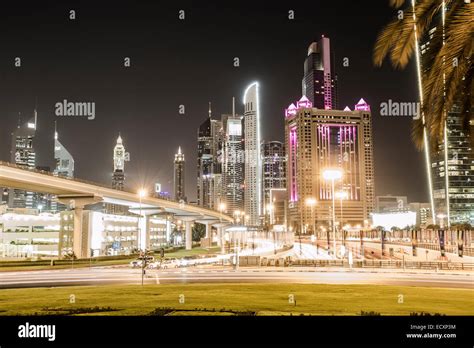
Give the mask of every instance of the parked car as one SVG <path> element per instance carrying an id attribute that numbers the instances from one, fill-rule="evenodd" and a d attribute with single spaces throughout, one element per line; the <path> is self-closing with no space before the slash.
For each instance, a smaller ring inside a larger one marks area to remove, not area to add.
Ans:
<path id="1" fill-rule="evenodd" d="M 174 259 L 168 259 L 163 261 L 160 266 L 163 269 L 171 268 L 175 268 L 180 267 L 180 262 L 178 259 L 172 258 Z"/>
<path id="2" fill-rule="evenodd" d="M 130 266 L 133 268 L 142 267 L 143 263 L 143 262 L 145 259 L 145 258 L 141 257 L 137 258 L 137 259 L 130 262 Z M 155 260 L 153 256 L 146 256 L 146 263 L 147 264 L 153 263 L 154 261 Z"/>

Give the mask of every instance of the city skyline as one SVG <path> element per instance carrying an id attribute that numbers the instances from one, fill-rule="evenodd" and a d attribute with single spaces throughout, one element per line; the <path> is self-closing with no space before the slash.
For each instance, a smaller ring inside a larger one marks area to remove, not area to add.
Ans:
<path id="1" fill-rule="evenodd" d="M 172 2 L 114 1 L 63 1 L 7 2 L 0 12 L 0 274 L 0 323 L 3 342 L 17 346 L 60 344 L 136 345 L 144 342 L 201 345 L 203 325 L 193 325 L 194 317 L 210 329 L 206 346 L 296 344 L 364 345 L 419 344 L 455 346 L 473 341 L 468 326 L 474 316 L 474 122 L 472 115 L 474 3 L 469 0 L 295 1 L 287 2 L 240 1 L 236 2 L 177 0 Z M 230 339 L 230 327 L 241 333 Z"/>
<path id="2" fill-rule="evenodd" d="M 261 89 L 262 141 L 283 141 L 284 108 L 293 100 L 299 99 L 303 72 L 303 63 L 309 44 L 324 34 L 331 39 L 331 45 L 335 52 L 338 78 L 338 104 L 341 109 L 346 105 L 353 105 L 362 97 L 373 107 L 376 178 L 385 183 L 376 187 L 377 194 L 401 194 L 410 196 L 410 200 L 427 201 L 427 196 L 422 156 L 409 141 L 410 118 L 381 117 L 377 111 L 379 103 L 390 99 L 416 101 L 416 90 L 410 81 L 415 77 L 414 71 L 395 72 L 388 68 L 376 69 L 370 64 L 371 46 L 378 31 L 385 21 L 382 17 L 379 25 L 372 22 L 363 26 L 351 37 L 345 38 L 324 17 L 311 33 L 301 30 L 310 19 L 300 5 L 295 5 L 296 22 L 285 23 L 287 10 L 276 8 L 269 13 L 267 21 L 284 21 L 283 29 L 278 29 L 283 38 L 280 42 L 273 40 L 266 44 L 274 48 L 271 55 L 266 55 L 265 48 L 251 43 L 252 48 L 258 48 L 252 56 L 242 45 L 225 44 L 225 54 L 218 59 L 200 51 L 200 55 L 174 66 L 187 72 L 194 67 L 203 66 L 203 72 L 193 74 L 197 79 L 196 83 L 205 83 L 205 91 L 177 88 L 183 80 L 177 77 L 175 82 L 167 79 L 169 90 L 160 85 L 155 89 L 149 86 L 167 75 L 161 63 L 159 68 L 142 57 L 149 46 L 126 53 L 120 44 L 113 45 L 114 57 L 107 55 L 104 60 L 117 60 L 115 69 L 106 69 L 103 75 L 96 69 L 104 68 L 103 63 L 92 64 L 86 80 L 95 81 L 99 76 L 124 75 L 122 81 L 115 77 L 103 82 L 109 91 L 93 86 L 88 89 L 77 75 L 87 67 L 82 61 L 90 62 L 87 57 L 74 57 L 71 62 L 60 64 L 59 73 L 66 73 L 64 93 L 51 84 L 45 91 L 35 88 L 39 83 L 33 58 L 23 60 L 23 66 L 19 71 L 8 65 L 7 57 L 1 57 L 1 69 L 10 87 L 5 89 L 1 104 L 0 131 L 1 146 L 0 159 L 6 160 L 9 155 L 3 143 L 9 142 L 12 125 L 16 124 L 20 111 L 25 119 L 31 115 L 36 97 L 38 101 L 38 122 L 37 141 L 38 165 L 53 167 L 53 156 L 49 153 L 51 137 L 47 138 L 56 120 L 61 131 L 61 139 L 76 161 L 76 177 L 109 184 L 111 162 L 109 152 L 119 131 L 127 140 L 127 149 L 133 156 L 127 167 L 127 184 L 131 190 L 160 181 L 165 191 L 172 191 L 172 161 L 175 150 L 179 145 L 191 158 L 186 165 L 187 172 L 193 172 L 196 147 L 195 130 L 207 114 L 208 102 L 212 101 L 214 115 L 229 114 L 231 110 L 231 98 L 235 95 L 238 115 L 243 113 L 241 102 L 242 92 L 249 83 L 258 79 Z M 96 119 L 88 121 L 84 118 L 58 117 L 54 115 L 54 103 L 64 100 L 96 102 Z M 381 81 L 404 81 L 402 91 L 398 91 L 386 84 L 391 93 L 380 93 L 376 87 Z M 410 171 L 409 177 L 387 159 L 398 154 L 407 160 L 406 166 Z M 86 6 L 81 12 L 78 8 L 78 17 L 92 28 L 99 30 L 98 16 L 84 18 L 88 12 Z M 160 56 L 162 41 L 169 45 L 169 39 L 161 37 L 154 42 L 153 56 Z M 370 29 L 372 40 L 355 45 L 354 39 Z M 168 133 L 177 132 L 183 135 L 183 139 L 159 139 L 160 132 Z M 212 17 L 213 11 L 207 13 L 189 14 L 189 19 Z M 221 36 L 209 34 L 207 27 L 205 33 L 212 37 L 202 45 L 212 45 Z M 386 13 L 388 18 L 393 13 L 382 3 L 375 11 Z M 112 25 L 123 14 L 117 9 L 116 18 L 109 16 L 106 22 Z M 131 66 L 127 72 L 122 60 L 126 56 L 131 56 Z M 350 21 L 350 7 L 341 12 L 341 18 Z M 188 175 L 186 186 L 195 188 L 195 177 Z M 342 68 L 342 59 L 346 55 L 350 60 L 349 68 Z M 188 192 L 189 201 L 197 201 L 195 189 Z M 151 69 L 146 82 L 139 82 L 144 75 L 144 69 Z M 173 51 L 188 50 L 195 44 L 190 43 L 188 48 L 172 46 Z M 28 87 L 11 98 L 12 94 L 29 81 Z M 94 155 L 94 171 L 85 161 Z M 221 33 L 235 39 L 239 34 L 234 31 Z M 269 32 L 260 30 L 256 35 L 269 38 Z M 56 14 L 64 9 L 59 6 L 47 11 Z M 185 115 L 179 115 L 179 105 L 185 105 Z M 240 58 L 240 67 L 234 67 L 234 57 Z M 258 5 L 253 16 L 264 14 Z M 284 69 L 275 75 L 275 71 L 284 61 Z M 211 82 L 199 78 L 205 74 L 211 77 Z M 79 35 L 75 28 L 67 34 Z M 38 66 L 47 66 L 49 62 L 41 61 Z M 92 137 L 82 137 L 86 133 L 92 133 Z M 167 17 L 167 24 L 176 20 Z M 90 45 L 94 46 L 99 42 L 93 40 Z M 370 76 L 370 83 L 366 82 L 366 76 Z"/>

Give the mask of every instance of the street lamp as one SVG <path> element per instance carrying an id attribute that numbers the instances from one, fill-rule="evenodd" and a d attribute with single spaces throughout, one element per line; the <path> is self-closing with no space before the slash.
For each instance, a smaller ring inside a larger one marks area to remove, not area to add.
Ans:
<path id="1" fill-rule="evenodd" d="M 332 219 L 333 239 L 333 243 L 334 255 L 336 255 L 335 224 L 336 217 L 335 216 L 335 190 L 334 186 L 335 180 L 338 180 L 342 178 L 342 171 L 339 169 L 327 169 L 323 171 L 323 176 L 324 180 L 331 181 L 331 186 L 332 208 Z"/>
<path id="2" fill-rule="evenodd" d="M 340 225 L 342 229 L 343 223 L 343 215 L 342 200 L 344 199 L 348 199 L 348 192 L 342 190 L 335 193 L 336 199 L 337 197 L 340 201 Z M 341 233 L 345 233 L 342 231 L 341 229 Z"/>
<path id="3" fill-rule="evenodd" d="M 306 205 L 311 207 L 311 211 L 312 227 L 312 231 L 314 235 L 315 233 L 315 222 L 314 211 L 314 207 L 317 203 L 317 201 L 315 198 L 311 197 L 310 197 L 306 199 Z"/>

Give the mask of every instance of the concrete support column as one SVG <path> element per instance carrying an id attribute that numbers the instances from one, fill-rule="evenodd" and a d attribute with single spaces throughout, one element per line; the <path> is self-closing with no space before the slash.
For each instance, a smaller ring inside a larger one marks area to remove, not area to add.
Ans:
<path id="1" fill-rule="evenodd" d="M 206 229 L 205 239 L 206 238 L 211 238 L 212 236 L 212 224 L 210 223 L 205 223 Z"/>
<path id="2" fill-rule="evenodd" d="M 224 232 L 223 227 L 219 227 L 218 230 L 218 234 L 220 242 L 221 250 L 221 254 L 225 254 L 225 245 Z"/>
<path id="3" fill-rule="evenodd" d="M 90 237 L 91 225 L 88 231 L 83 231 L 83 218 L 84 206 L 96 203 L 102 201 L 102 197 L 90 195 L 70 194 L 72 195 L 58 195 L 57 199 L 59 202 L 68 206 L 74 211 L 73 217 L 74 221 L 73 240 L 73 252 L 77 258 L 87 258 L 91 256 L 91 239 Z"/>
<path id="4" fill-rule="evenodd" d="M 144 227 L 144 231 L 142 231 L 142 237 L 145 242 L 144 247 L 144 249 L 149 250 L 151 250 L 150 243 L 150 216 L 148 216 L 146 215 L 141 218 L 145 220 Z"/>
<path id="5" fill-rule="evenodd" d="M 185 221 L 185 249 L 187 250 L 191 250 L 192 248 L 192 227 L 193 221 Z"/>
<path id="6" fill-rule="evenodd" d="M 171 221 L 167 219 L 166 224 L 166 239 L 167 243 L 171 244 L 171 234 L 172 230 Z"/>
<path id="7" fill-rule="evenodd" d="M 83 219 L 83 210 L 84 212 L 83 206 L 76 206 L 74 209 L 74 220 L 73 243 L 73 249 L 74 255 L 78 258 L 89 257 L 89 252 L 84 253 L 83 250 L 83 237 L 82 239 L 83 225 L 82 223 Z"/>

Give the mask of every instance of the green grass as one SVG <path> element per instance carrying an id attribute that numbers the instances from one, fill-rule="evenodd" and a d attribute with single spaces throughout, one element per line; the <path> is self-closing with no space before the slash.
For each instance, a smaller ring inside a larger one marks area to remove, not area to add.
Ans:
<path id="1" fill-rule="evenodd" d="M 219 247 L 204 248 L 196 247 L 198 248 L 194 248 L 191 250 L 184 250 L 184 249 L 168 253 L 165 253 L 165 257 L 168 258 L 179 258 L 187 256 L 203 255 L 208 254 L 215 254 L 220 252 L 221 248 Z"/>
<path id="2" fill-rule="evenodd" d="M 197 315 L 217 315 L 203 310 L 231 310 L 239 312 L 251 311 L 261 315 L 360 315 L 361 311 L 370 312 L 378 312 L 384 315 L 408 315 L 412 312 L 438 313 L 448 315 L 474 315 L 474 291 L 469 289 L 450 289 L 398 286 L 370 285 L 277 284 L 163 284 L 142 286 L 130 285 L 96 286 L 0 290 L 0 315 L 40 315 L 47 314 L 46 309 L 75 309 L 79 313 L 84 308 L 98 307 L 103 308 L 109 307 L 115 311 L 95 313 L 83 313 L 79 315 L 146 315 L 158 308 L 176 308 L 174 315 L 193 315 L 193 312 L 179 311 L 197 309 Z M 294 294 L 296 301 L 296 306 L 288 302 L 288 294 Z M 185 304 L 179 304 L 179 297 L 182 293 L 185 297 Z M 71 294 L 75 296 L 75 303 L 70 305 L 69 300 Z M 404 303 L 398 303 L 399 294 L 404 296 Z"/>
<path id="3" fill-rule="evenodd" d="M 0 267 L 0 272 L 17 271 L 48 270 L 67 269 L 72 267 L 72 263 L 68 262 L 63 264 L 57 264 L 53 266 L 47 265 L 35 265 L 35 261 L 30 261 L 20 265 L 4 266 Z M 103 266 L 127 265 L 138 257 L 136 256 L 130 258 L 109 260 L 104 259 L 100 260 L 92 260 L 92 264 L 88 262 L 87 259 L 83 259 L 79 262 L 74 262 L 73 267 L 75 268 L 79 268 Z M 165 253 L 165 258 L 181 258 L 186 256 L 190 256 L 212 254 L 220 253 L 220 247 L 204 248 L 197 247 L 190 250 L 179 250 L 167 253 Z M 159 254 L 156 254 L 154 258 L 159 259 Z"/>
<path id="4" fill-rule="evenodd" d="M 112 260 L 91 261 L 91 263 L 87 262 L 74 262 L 73 264 L 70 262 L 63 264 L 51 266 L 49 265 L 35 265 L 35 261 L 32 261 L 28 264 L 17 266 L 4 266 L 0 267 L 0 272 L 24 271 L 47 270 L 69 269 L 72 268 L 84 268 L 92 266 L 92 267 L 121 265 L 125 265 L 136 258 L 136 257 L 128 259 Z"/>

